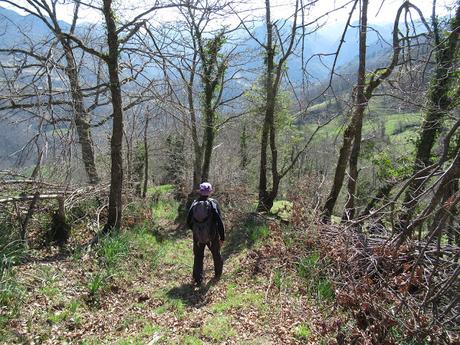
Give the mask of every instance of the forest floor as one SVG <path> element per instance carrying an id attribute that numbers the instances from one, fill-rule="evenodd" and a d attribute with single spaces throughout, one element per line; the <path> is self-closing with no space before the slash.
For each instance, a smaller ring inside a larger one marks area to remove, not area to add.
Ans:
<path id="1" fill-rule="evenodd" d="M 198 288 L 193 286 L 191 280 L 193 258 L 191 233 L 175 221 L 177 204 L 171 200 L 160 202 L 141 217 L 127 219 L 127 226 L 118 234 L 103 239 L 89 251 L 85 248 L 60 253 L 54 248 L 32 254 L 29 260 L 15 268 L 13 292 L 17 297 L 10 302 L 9 309 L 3 309 L 0 320 L 0 342 L 4 344 L 20 343 L 29 344 L 310 344 L 326 344 L 337 337 L 336 329 L 345 330 L 333 307 L 334 291 L 329 280 L 317 278 L 314 286 L 306 278 L 313 277 L 319 258 L 314 252 L 302 258 L 296 257 L 295 249 L 298 244 L 287 240 L 281 231 L 280 222 L 274 219 L 262 219 L 255 215 L 233 215 L 227 219 L 227 237 L 222 252 L 225 260 L 223 277 L 218 281 L 212 281 L 213 267 L 211 254 L 206 249 L 204 286 Z"/>

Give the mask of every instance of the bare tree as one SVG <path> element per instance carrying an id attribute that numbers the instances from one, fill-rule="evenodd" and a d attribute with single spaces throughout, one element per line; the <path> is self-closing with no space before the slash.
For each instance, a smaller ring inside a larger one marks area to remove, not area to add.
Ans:
<path id="1" fill-rule="evenodd" d="M 211 2 L 198 1 L 177 3 L 181 19 L 170 25 L 164 25 L 161 33 L 154 33 L 159 29 L 151 28 L 151 38 L 156 49 L 153 53 L 161 55 L 164 77 L 168 84 L 170 104 L 176 113 L 186 115 L 175 117 L 190 129 L 194 155 L 193 162 L 193 190 L 197 189 L 199 183 L 209 179 L 210 169 L 216 134 L 223 125 L 241 114 L 232 114 L 224 118 L 223 109 L 244 94 L 241 90 L 237 92 L 229 91 L 228 85 L 234 81 L 239 70 L 234 68 L 229 72 L 236 45 L 228 41 L 229 37 L 235 29 L 219 25 L 215 28 L 216 19 L 224 16 L 229 10 L 229 2 L 219 0 Z"/>
<path id="2" fill-rule="evenodd" d="M 412 8 L 423 18 L 421 11 L 407 0 L 398 8 L 393 27 L 393 41 L 392 46 L 393 54 L 390 63 L 384 68 L 380 68 L 376 70 L 369 76 L 369 80 L 366 80 L 366 54 L 367 20 L 368 0 L 363 0 L 360 12 L 359 58 L 357 82 L 353 92 L 353 107 L 350 120 L 344 132 L 342 146 L 340 150 L 334 176 L 333 184 L 330 192 L 323 207 L 323 221 L 328 222 L 330 220 L 333 210 L 342 187 L 347 166 L 349 165 L 348 198 L 345 208 L 343 219 L 353 219 L 355 215 L 355 198 L 358 175 L 358 161 L 360 150 L 364 112 L 374 92 L 392 73 L 398 65 L 402 63 L 400 60 L 400 54 L 402 47 L 400 43 L 410 38 L 404 37 L 400 38 L 399 24 L 403 9 L 407 14 Z"/>
<path id="3" fill-rule="evenodd" d="M 58 18 L 57 0 L 45 1 L 31 0 L 27 0 L 25 5 L 15 2 L 7 0 L 1 0 L 0 3 L 6 3 L 35 17 L 42 21 L 50 31 L 54 35 L 64 51 L 64 56 L 66 63 L 63 69 L 68 79 L 70 86 L 70 93 L 74 115 L 73 119 L 77 132 L 78 138 L 81 148 L 82 158 L 89 183 L 94 184 L 98 183 L 99 179 L 95 164 L 94 151 L 89 120 L 90 116 L 88 111 L 84 105 L 84 96 L 80 82 L 79 69 L 78 64 L 71 41 L 64 35 L 64 31 Z M 2 50 L 12 53 L 27 55 L 37 60 L 41 63 L 45 63 L 48 61 L 33 51 L 18 48 Z M 77 22 L 80 5 L 80 2 L 75 2 L 72 23 L 69 29 L 69 33 L 73 35 L 77 27 Z M 27 107 L 23 103 L 22 107 Z"/>

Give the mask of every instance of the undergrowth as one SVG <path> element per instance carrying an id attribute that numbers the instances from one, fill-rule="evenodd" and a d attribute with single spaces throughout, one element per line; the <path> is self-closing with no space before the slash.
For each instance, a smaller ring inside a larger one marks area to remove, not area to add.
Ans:
<path id="1" fill-rule="evenodd" d="M 26 254 L 26 250 L 23 242 L 15 238 L 14 232 L 12 233 L 12 229 L 4 224 L 2 224 L 0 230 L 0 306 L 1 310 L 0 317 L 0 328 L 2 331 L 9 320 L 17 315 L 19 307 L 21 306 L 25 289 L 21 282 L 18 280 L 17 275 L 14 269 L 14 266 L 23 260 Z"/>

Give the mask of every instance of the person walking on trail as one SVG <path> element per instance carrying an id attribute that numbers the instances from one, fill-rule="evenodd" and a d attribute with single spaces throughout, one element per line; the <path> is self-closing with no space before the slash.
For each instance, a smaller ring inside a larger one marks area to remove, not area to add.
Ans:
<path id="1" fill-rule="evenodd" d="M 223 269 L 223 259 L 220 252 L 220 249 L 225 239 L 225 232 L 219 205 L 216 200 L 209 197 L 213 190 L 212 186 L 209 182 L 200 183 L 199 192 L 200 196 L 192 204 L 189 210 L 187 218 L 187 225 L 193 232 L 193 251 L 194 255 L 193 274 L 193 281 L 197 286 L 201 285 L 203 278 L 203 270 L 204 250 L 207 245 L 212 254 L 214 265 L 214 279 L 218 280 L 221 277 Z"/>

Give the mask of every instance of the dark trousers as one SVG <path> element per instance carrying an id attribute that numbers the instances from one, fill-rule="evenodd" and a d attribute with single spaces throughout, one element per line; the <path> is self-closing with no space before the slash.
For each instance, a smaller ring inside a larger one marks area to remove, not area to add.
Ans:
<path id="1" fill-rule="evenodd" d="M 220 277 L 222 273 L 223 267 L 223 259 L 220 253 L 220 243 L 219 238 L 217 235 L 210 243 L 206 244 L 199 244 L 194 238 L 193 247 L 194 258 L 193 273 L 193 278 L 196 282 L 201 283 L 203 279 L 203 269 L 204 251 L 206 246 L 208 247 L 212 254 L 214 265 L 214 271 L 216 277 Z"/>

